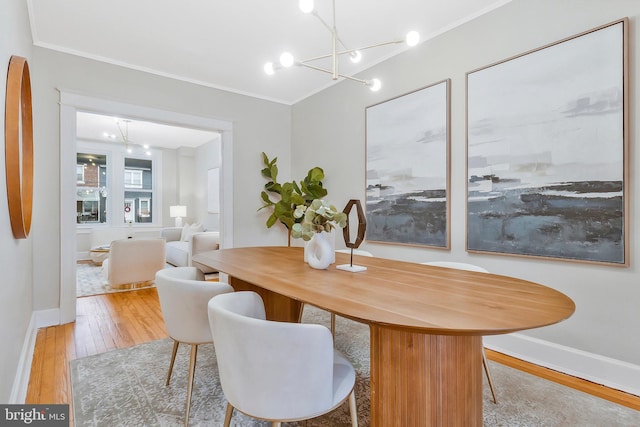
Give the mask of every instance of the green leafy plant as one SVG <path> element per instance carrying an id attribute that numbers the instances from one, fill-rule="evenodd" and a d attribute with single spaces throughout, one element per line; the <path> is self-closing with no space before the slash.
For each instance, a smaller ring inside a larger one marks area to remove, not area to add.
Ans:
<path id="1" fill-rule="evenodd" d="M 310 206 L 313 200 L 327 196 L 327 190 L 323 188 L 324 173 L 322 168 L 316 167 L 309 170 L 304 180 L 279 183 L 277 179 L 278 174 L 277 157 L 270 160 L 264 152 L 262 154 L 265 167 L 261 170 L 261 174 L 269 180 L 265 185 L 261 195 L 263 205 L 259 210 L 267 208 L 273 210 L 266 222 L 267 227 L 270 228 L 279 220 L 288 230 L 292 230 L 294 224 L 302 221 L 302 218 L 297 218 L 293 215 L 297 205 Z"/>
<path id="2" fill-rule="evenodd" d="M 326 232 L 330 232 L 334 227 L 345 228 L 347 221 L 347 215 L 343 212 L 339 211 L 332 205 L 323 200 L 315 199 L 309 206 L 301 205 L 297 206 L 293 214 L 294 218 L 301 218 L 302 222 L 293 224 L 291 236 L 295 238 L 301 238 L 306 241 L 309 241 L 315 233 Z"/>

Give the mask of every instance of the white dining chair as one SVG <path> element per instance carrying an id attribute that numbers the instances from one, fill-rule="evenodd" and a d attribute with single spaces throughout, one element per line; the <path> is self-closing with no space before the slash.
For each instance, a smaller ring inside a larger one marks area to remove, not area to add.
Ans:
<path id="1" fill-rule="evenodd" d="M 374 256 L 370 252 L 363 250 L 353 249 L 353 255 L 356 255 L 370 257 Z M 331 325 L 330 329 L 333 336 L 335 336 L 336 324 L 336 315 L 333 313 L 331 313 Z M 351 249 L 341 249 L 334 251 L 338 253 L 342 253 L 351 254 Z M 300 321 L 302 320 L 302 316 L 305 305 L 306 304 L 302 303 L 299 320 Z"/>
<path id="2" fill-rule="evenodd" d="M 220 282 L 209 282 L 204 280 L 204 274 L 195 267 L 177 267 L 160 270 L 156 274 L 155 282 L 157 289 L 162 313 L 167 331 L 174 343 L 166 384 L 169 385 L 179 343 L 190 344 L 190 357 L 184 425 L 188 425 L 191 398 L 194 379 L 198 346 L 204 344 L 213 342 L 208 318 L 207 303 L 214 296 L 235 291 L 230 285 Z"/>
<path id="3" fill-rule="evenodd" d="M 420 264 L 433 266 L 479 272 L 486 273 L 490 272 L 482 267 L 467 263 L 456 262 L 442 261 L 435 261 L 431 262 L 424 262 Z M 482 359 L 483 365 L 493 399 L 494 403 L 497 404 L 497 399 L 494 388 L 485 351 L 483 346 L 482 351 Z"/>
<path id="4" fill-rule="evenodd" d="M 332 336 L 329 330 L 322 325 L 279 322 L 265 320 L 265 310 L 262 298 L 256 292 L 244 291 L 215 296 L 208 303 L 209 320 L 214 343 L 221 387 L 228 402 L 224 423 L 225 427 L 229 426 L 235 409 L 251 417 L 271 421 L 274 427 L 280 426 L 282 422 L 306 420 L 332 411 L 348 399 L 352 426 L 357 427 L 357 414 L 354 390 L 355 380 L 355 371 L 352 365 L 341 353 L 334 349 Z"/>

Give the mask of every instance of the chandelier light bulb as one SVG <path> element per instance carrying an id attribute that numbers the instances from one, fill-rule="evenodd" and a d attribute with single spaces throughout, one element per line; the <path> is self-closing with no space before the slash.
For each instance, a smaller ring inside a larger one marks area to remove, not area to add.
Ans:
<path id="1" fill-rule="evenodd" d="M 274 64 L 271 62 L 267 62 L 264 66 L 264 72 L 268 75 L 272 75 L 275 73 Z"/>
<path id="2" fill-rule="evenodd" d="M 406 37 L 406 41 L 407 45 L 411 47 L 415 46 L 419 43 L 420 39 L 420 34 L 416 31 L 411 31 L 407 33 Z"/>
<path id="3" fill-rule="evenodd" d="M 281 54 L 280 59 L 280 63 L 283 67 L 287 68 L 292 66 L 294 62 L 294 58 L 292 54 L 288 52 L 285 52 Z"/>
<path id="4" fill-rule="evenodd" d="M 360 51 L 356 50 L 350 53 L 350 60 L 354 63 L 359 63 L 362 58 L 362 55 Z"/>
<path id="5" fill-rule="evenodd" d="M 299 0 L 299 6 L 300 10 L 304 13 L 310 13 L 313 11 L 314 7 L 314 1 L 312 0 Z"/>
<path id="6" fill-rule="evenodd" d="M 371 91 L 376 92 L 379 90 L 380 90 L 381 86 L 382 85 L 380 80 L 376 78 L 375 78 L 370 81 L 369 80 L 368 86 L 369 86 Z"/>

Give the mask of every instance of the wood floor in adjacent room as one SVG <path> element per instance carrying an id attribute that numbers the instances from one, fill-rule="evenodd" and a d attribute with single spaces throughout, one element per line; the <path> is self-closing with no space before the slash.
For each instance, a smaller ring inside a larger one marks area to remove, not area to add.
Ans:
<path id="1" fill-rule="evenodd" d="M 156 287 L 139 290 L 77 298 L 77 319 L 74 323 L 38 329 L 26 401 L 29 404 L 72 404 L 72 396 L 69 366 L 69 361 L 79 358 L 139 344 L 167 337 L 161 312 Z M 585 381 L 518 360 L 505 355 L 487 350 L 487 355 L 489 359 L 559 383 L 636 410 L 640 410 L 640 397 L 635 396 Z M 69 409 L 73 421 L 73 407 Z"/>

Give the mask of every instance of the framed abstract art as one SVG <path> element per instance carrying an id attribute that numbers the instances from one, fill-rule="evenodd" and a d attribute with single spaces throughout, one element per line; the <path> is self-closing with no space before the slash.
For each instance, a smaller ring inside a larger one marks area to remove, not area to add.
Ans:
<path id="1" fill-rule="evenodd" d="M 628 266 L 628 110 L 627 19 L 622 19 L 518 56 L 467 73 L 467 251 L 552 258 Z"/>
<path id="2" fill-rule="evenodd" d="M 367 223 L 366 240 L 376 242 L 427 246 L 448 249 L 450 240 L 449 197 L 450 80 L 446 80 L 366 108 L 366 217 Z"/>

